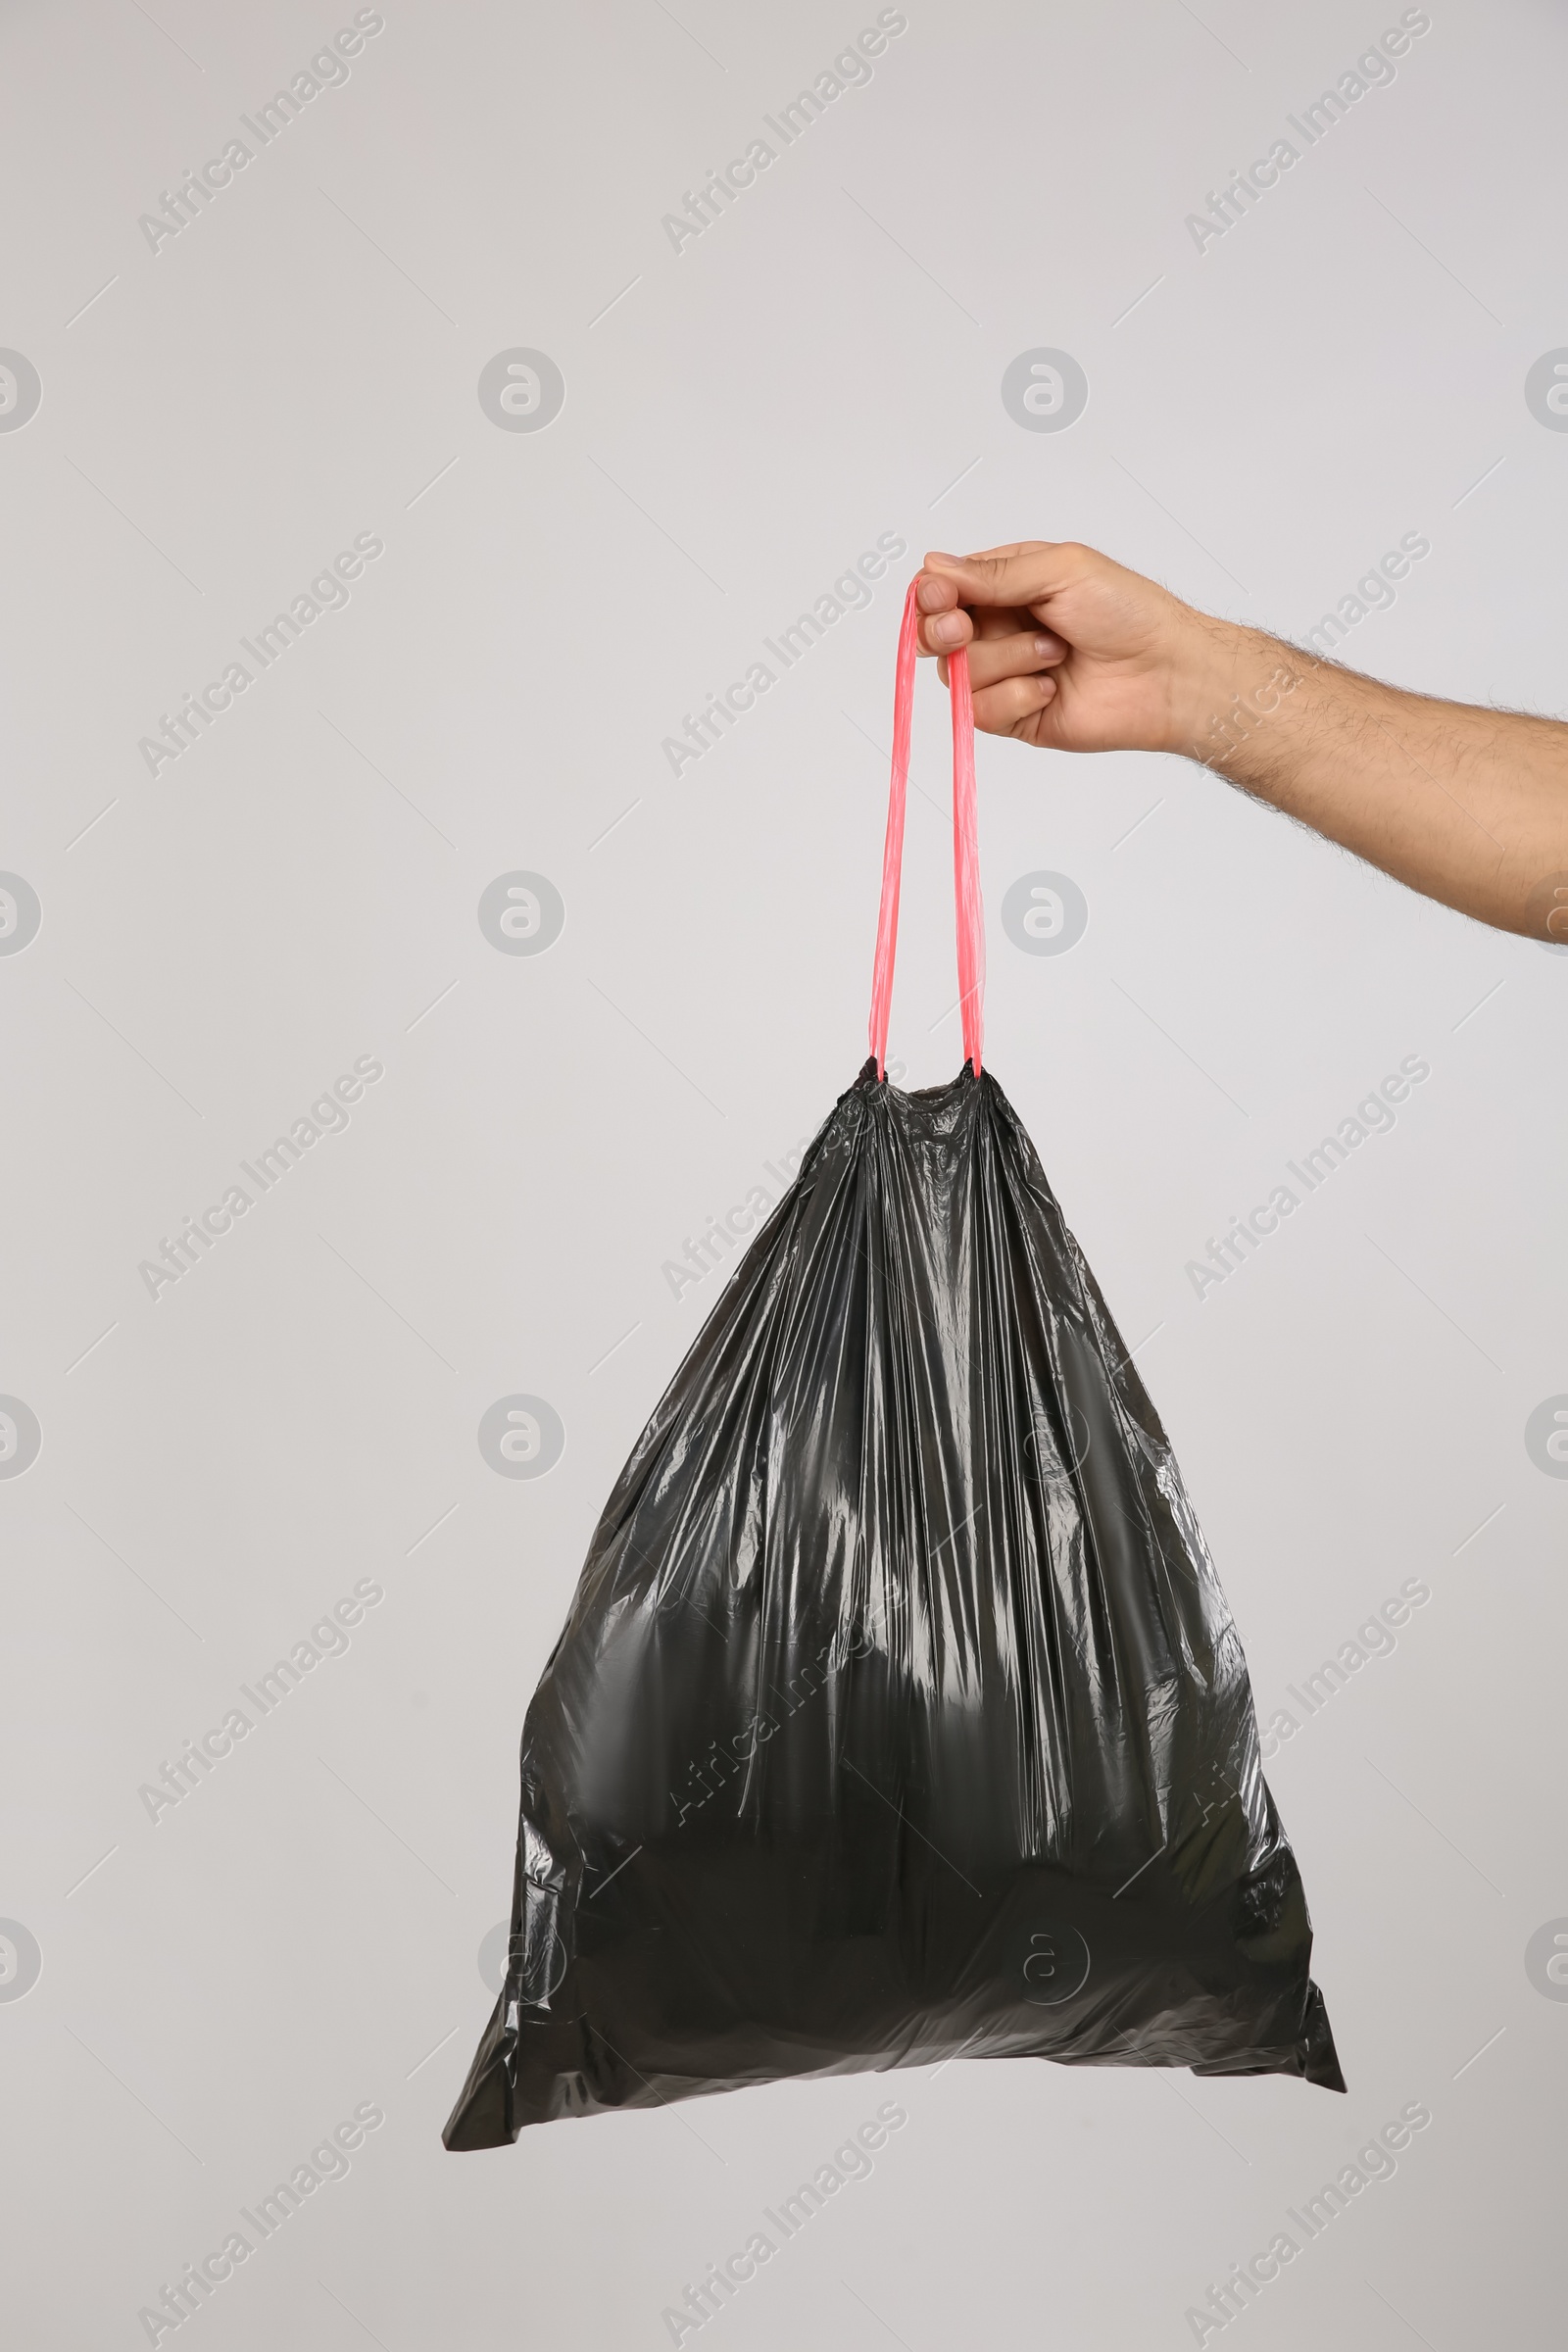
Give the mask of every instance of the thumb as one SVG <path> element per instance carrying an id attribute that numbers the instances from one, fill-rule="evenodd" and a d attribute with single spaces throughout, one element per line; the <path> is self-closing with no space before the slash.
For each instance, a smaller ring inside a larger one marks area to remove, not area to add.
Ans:
<path id="1" fill-rule="evenodd" d="M 1025 543 L 960 557 L 933 551 L 926 555 L 923 568 L 934 577 L 954 585 L 960 605 L 1017 609 L 1041 603 L 1066 586 L 1073 575 L 1073 560 L 1082 552 L 1069 543 Z"/>

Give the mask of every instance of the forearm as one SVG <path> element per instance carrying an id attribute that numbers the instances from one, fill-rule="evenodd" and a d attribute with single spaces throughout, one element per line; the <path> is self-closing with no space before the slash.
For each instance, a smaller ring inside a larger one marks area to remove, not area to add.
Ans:
<path id="1" fill-rule="evenodd" d="M 1348 671 L 1269 636 L 1195 615 L 1172 711 L 1172 750 L 1182 751 L 1408 885 L 1486 923 L 1568 945 L 1568 724 L 1413 695 Z"/>

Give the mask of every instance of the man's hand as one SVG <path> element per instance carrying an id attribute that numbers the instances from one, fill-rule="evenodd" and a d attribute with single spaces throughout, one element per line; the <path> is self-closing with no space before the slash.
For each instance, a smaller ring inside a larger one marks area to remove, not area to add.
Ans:
<path id="1" fill-rule="evenodd" d="M 1459 705 L 1388 687 L 1257 630 L 1214 619 L 1095 551 L 1073 543 L 1024 542 L 961 558 L 929 553 L 918 580 L 919 644 L 947 675 L 946 654 L 966 644 L 977 727 L 1039 747 L 1077 753 L 1134 749 L 1189 756 L 1425 895 L 1497 927 L 1568 947 L 1568 726 L 1558 720 Z"/>
<path id="2" fill-rule="evenodd" d="M 1170 752 L 1190 749 L 1193 696 L 1205 669 L 1223 654 L 1224 629 L 1163 589 L 1088 548 L 1070 543 L 1019 543 L 964 558 L 928 554 L 917 591 L 921 652 L 936 655 L 946 683 L 946 653 L 967 644 L 976 726 L 1044 748 L 1080 752 L 1125 749 Z"/>

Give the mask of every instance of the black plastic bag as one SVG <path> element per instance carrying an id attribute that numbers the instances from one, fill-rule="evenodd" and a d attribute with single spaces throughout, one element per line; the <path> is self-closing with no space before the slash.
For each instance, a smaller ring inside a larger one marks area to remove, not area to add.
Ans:
<path id="1" fill-rule="evenodd" d="M 981 950 L 968 671 L 953 660 L 956 855 L 966 1065 L 950 1086 L 903 1095 L 884 1079 L 914 656 L 912 601 L 905 619 L 870 1059 L 814 1140 L 790 1190 L 752 1244 L 630 1455 L 600 1520 L 567 1623 L 527 1713 L 509 1974 L 444 2139 L 452 2150 L 506 2144 L 526 2125 L 775 2080 L 924 2064 L 956 2055 L 1187 2067 L 1200 2074 L 1286 2073 L 1344 2089 L 1324 2004 L 1308 1974 L 1311 1933 L 1299 1874 L 1263 1779 L 1244 1653 L 1161 1426 L 1012 1108 L 980 1060 Z"/>

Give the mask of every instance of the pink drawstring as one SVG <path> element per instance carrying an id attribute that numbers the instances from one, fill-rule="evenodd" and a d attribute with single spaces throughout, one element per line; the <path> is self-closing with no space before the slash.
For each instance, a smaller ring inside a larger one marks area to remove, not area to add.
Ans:
<path id="1" fill-rule="evenodd" d="M 954 841 L 957 966 L 964 1053 L 977 1078 L 981 1071 L 985 971 L 984 916 L 980 881 L 977 830 L 977 805 L 972 702 L 966 650 L 948 657 L 954 754 Z"/>
<path id="2" fill-rule="evenodd" d="M 979 870 L 972 704 L 966 650 L 948 656 L 954 752 L 954 833 L 957 960 L 964 1054 L 976 1077 L 981 1073 L 985 968 L 984 920 Z M 918 616 L 912 581 L 906 599 L 898 649 L 891 781 L 868 1041 L 879 1078 L 884 1075 L 897 940 L 905 815 L 911 732 Z"/>
<path id="3" fill-rule="evenodd" d="M 898 647 L 891 777 L 868 1044 L 880 1078 L 885 1076 L 885 1056 L 896 953 L 907 772 L 909 757 L 916 650 L 915 583 L 911 581 L 906 597 Z"/>

